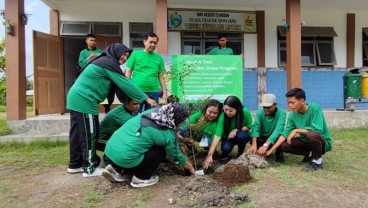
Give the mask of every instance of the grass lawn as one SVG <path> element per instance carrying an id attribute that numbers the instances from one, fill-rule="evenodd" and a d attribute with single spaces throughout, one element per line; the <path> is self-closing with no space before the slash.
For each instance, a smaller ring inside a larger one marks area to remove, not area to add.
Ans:
<path id="1" fill-rule="evenodd" d="M 269 161 L 273 168 L 256 170 L 252 172 L 254 182 L 233 188 L 237 192 L 249 193 L 250 199 L 240 207 L 264 207 L 260 200 L 273 196 L 270 192 L 280 191 L 293 196 L 295 200 L 295 207 L 312 207 L 311 204 L 303 204 L 299 201 L 303 194 L 317 195 L 316 191 L 323 191 L 322 197 L 331 192 L 339 194 L 343 197 L 351 195 L 343 190 L 352 190 L 367 193 L 368 189 L 368 148 L 367 141 L 368 129 L 359 128 L 331 132 L 333 139 L 333 150 L 323 156 L 324 169 L 313 173 L 305 172 L 300 164 L 301 156 L 285 155 L 286 163 L 281 165 L 275 163 L 272 157 Z M 0 181 L 0 199 L 4 204 L 11 203 L 13 198 L 17 198 L 20 207 L 26 207 L 29 199 L 21 194 L 27 187 L 18 180 L 24 180 L 31 184 L 32 176 L 59 168 L 65 169 L 69 156 L 68 142 L 62 141 L 35 141 L 28 143 L 10 142 L 0 143 L 0 173 L 3 177 Z M 111 202 L 111 198 L 121 201 L 115 207 L 125 207 L 129 204 L 138 204 L 142 207 L 152 206 L 152 201 L 158 200 L 150 197 L 157 191 L 165 191 L 166 187 L 170 183 L 170 179 L 163 178 L 154 188 L 141 190 L 120 188 L 102 192 L 95 186 L 101 186 L 101 181 L 82 182 L 72 190 L 79 193 L 77 200 L 65 196 L 64 200 L 69 201 L 65 206 L 90 207 L 96 207 Z M 346 202 L 343 198 L 332 203 L 337 203 L 338 207 L 346 207 Z M 48 201 L 47 205 L 41 203 L 31 205 L 41 207 L 52 206 Z M 331 205 L 321 201 L 318 207 L 325 207 Z M 6 173 L 13 171 L 17 172 L 17 177 Z M 57 197 L 63 197 L 62 193 Z M 61 200 L 57 198 L 51 200 Z"/>
<path id="2" fill-rule="evenodd" d="M 0 136 L 7 135 L 11 133 L 9 129 L 7 127 L 7 121 L 6 123 L 7 117 L 6 106 L 0 106 Z M 34 107 L 28 107 L 26 108 L 27 114 L 27 118 L 29 118 L 34 117 L 33 108 Z"/>

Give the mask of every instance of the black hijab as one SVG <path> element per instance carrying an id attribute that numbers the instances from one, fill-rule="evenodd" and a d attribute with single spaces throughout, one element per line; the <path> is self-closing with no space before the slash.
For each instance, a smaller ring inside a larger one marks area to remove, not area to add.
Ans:
<path id="1" fill-rule="evenodd" d="M 114 43 L 110 45 L 99 55 L 100 56 L 95 57 L 86 63 L 86 64 L 83 68 L 82 67 L 78 73 L 77 77 L 81 74 L 84 69 L 90 64 L 94 64 L 104 68 L 118 74 L 125 76 L 125 75 L 122 70 L 121 70 L 119 61 L 121 56 L 126 52 L 130 52 L 129 53 L 128 59 L 132 52 L 132 49 L 129 48 L 123 44 L 119 43 Z M 113 103 L 116 91 L 121 91 L 121 93 L 117 93 L 117 96 L 123 95 L 127 96 L 113 83 L 111 87 L 107 97 L 109 105 Z M 127 99 L 122 97 L 122 98 L 119 97 L 118 96 L 119 100 L 123 99 Z"/>
<path id="2" fill-rule="evenodd" d="M 78 76 L 79 76 L 84 69 L 90 64 L 94 64 L 107 69 L 111 71 L 125 76 L 120 67 L 119 59 L 125 52 L 129 52 L 129 56 L 128 57 L 132 54 L 132 49 L 130 49 L 123 44 L 119 43 L 114 43 L 110 45 L 101 53 L 101 54 L 87 62 L 87 64 L 79 71 Z"/>

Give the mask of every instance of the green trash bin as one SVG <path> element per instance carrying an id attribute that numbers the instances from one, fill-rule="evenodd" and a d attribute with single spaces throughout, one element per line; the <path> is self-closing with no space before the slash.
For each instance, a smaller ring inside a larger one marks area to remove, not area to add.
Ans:
<path id="1" fill-rule="evenodd" d="M 359 69 L 353 69 L 346 73 L 345 74 L 343 78 L 344 78 L 344 92 L 345 98 L 352 98 L 356 99 L 360 98 L 361 92 L 361 75 L 359 71 Z"/>

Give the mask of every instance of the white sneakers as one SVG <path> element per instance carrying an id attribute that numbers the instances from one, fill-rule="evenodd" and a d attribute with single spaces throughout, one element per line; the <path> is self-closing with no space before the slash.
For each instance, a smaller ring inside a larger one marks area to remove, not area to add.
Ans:
<path id="1" fill-rule="evenodd" d="M 91 177 L 101 176 L 102 174 L 102 168 L 98 167 L 97 166 L 91 174 L 87 173 L 84 172 L 83 175 L 84 178 Z"/>
<path id="2" fill-rule="evenodd" d="M 151 176 L 151 178 L 147 180 L 143 180 L 138 178 L 134 175 L 132 178 L 130 185 L 133 187 L 139 188 L 144 187 L 151 186 L 155 184 L 159 181 L 159 176 L 155 175 Z"/>
<path id="3" fill-rule="evenodd" d="M 125 180 L 120 173 L 118 173 L 109 163 L 102 172 L 102 176 L 103 176 L 112 183 L 120 183 L 124 181 Z"/>
<path id="4" fill-rule="evenodd" d="M 84 172 L 84 170 L 81 166 L 80 168 L 68 168 L 67 171 L 68 173 L 73 174 L 80 173 Z"/>

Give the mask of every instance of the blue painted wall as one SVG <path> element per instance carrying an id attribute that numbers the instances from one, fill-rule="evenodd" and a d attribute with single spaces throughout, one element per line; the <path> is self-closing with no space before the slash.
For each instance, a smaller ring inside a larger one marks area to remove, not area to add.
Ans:
<path id="1" fill-rule="evenodd" d="M 307 103 L 318 103 L 323 109 L 332 109 L 343 108 L 343 77 L 346 72 L 344 71 L 321 71 L 302 71 L 302 88 L 306 91 Z M 276 95 L 279 107 L 285 109 L 287 108 L 287 104 L 285 96 L 287 89 L 286 71 L 282 70 L 267 70 L 266 75 L 267 93 L 272 93 Z M 251 110 L 255 110 L 258 108 L 257 97 L 257 71 L 244 71 L 243 76 L 244 83 L 243 87 L 244 99 L 243 101 L 245 106 Z M 360 103 L 356 105 L 358 109 L 368 109 L 368 103 Z"/>
<path id="2" fill-rule="evenodd" d="M 258 85 L 257 72 L 255 71 L 244 71 L 243 74 L 243 105 L 248 108 L 248 109 L 253 110 L 257 109 L 258 104 L 257 101 L 258 100 L 257 95 L 258 97 L 257 92 Z"/>

